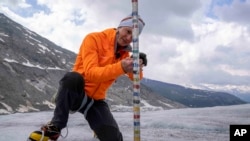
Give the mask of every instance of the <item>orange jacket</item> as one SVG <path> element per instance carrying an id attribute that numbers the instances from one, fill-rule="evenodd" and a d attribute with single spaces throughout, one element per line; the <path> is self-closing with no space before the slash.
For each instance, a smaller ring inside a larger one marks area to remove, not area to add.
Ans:
<path id="1" fill-rule="evenodd" d="M 81 74 L 85 81 L 85 91 L 88 96 L 94 98 L 92 99 L 98 100 L 105 99 L 107 90 L 110 86 L 115 80 L 118 76 L 125 74 L 122 68 L 121 64 L 121 60 L 124 58 L 129 57 L 129 51 L 121 51 L 121 57 L 116 60 L 115 53 L 115 47 L 116 29 L 112 28 L 113 29 L 107 29 L 101 32 L 96 32 L 88 34 L 85 38 L 82 43 L 74 65 L 73 70 Z M 133 73 L 127 75 L 132 79 Z M 142 71 L 140 76 L 142 79 Z"/>

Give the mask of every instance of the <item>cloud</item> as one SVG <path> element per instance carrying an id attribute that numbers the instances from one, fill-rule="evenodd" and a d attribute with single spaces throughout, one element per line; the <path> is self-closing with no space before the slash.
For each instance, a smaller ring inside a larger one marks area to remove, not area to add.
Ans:
<path id="1" fill-rule="evenodd" d="M 16 9 L 17 7 L 21 8 L 25 8 L 30 7 L 30 5 L 26 3 L 25 4 L 25 0 L 1 0 L 0 3 L 2 5 L 3 5 Z"/>
<path id="2" fill-rule="evenodd" d="M 214 12 L 217 17 L 221 20 L 228 22 L 233 22 L 242 24 L 247 25 L 249 24 L 250 20 L 250 19 L 247 13 L 250 13 L 250 1 L 234 0 L 231 5 L 227 5 L 219 6 L 215 7 L 215 12 Z"/>
<path id="3" fill-rule="evenodd" d="M 149 0 L 144 0 L 140 5 L 140 13 L 145 17 L 146 25 L 150 25 L 146 27 L 148 32 L 150 32 L 150 34 L 157 34 L 162 36 L 166 36 L 174 38 L 177 38 L 185 40 L 192 40 L 193 38 L 193 32 L 191 28 L 191 23 L 190 19 L 192 16 L 194 11 L 195 11 L 200 8 L 201 5 L 199 1 L 194 0 L 188 1 L 177 0 L 173 1 L 161 1 L 153 2 Z"/>

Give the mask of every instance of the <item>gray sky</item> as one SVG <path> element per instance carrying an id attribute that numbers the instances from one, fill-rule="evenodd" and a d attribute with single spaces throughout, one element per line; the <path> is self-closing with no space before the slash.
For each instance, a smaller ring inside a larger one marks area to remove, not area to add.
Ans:
<path id="1" fill-rule="evenodd" d="M 250 24 L 250 0 L 151 0 L 139 0 L 139 13 L 144 20 L 146 25 L 139 39 L 140 51 L 145 52 L 148 56 L 149 64 L 144 70 L 144 77 L 170 83 L 178 84 L 190 87 L 209 87 L 220 90 L 233 89 L 238 89 L 250 91 Z M 112 27 L 117 27 L 121 19 L 131 13 L 132 9 L 132 4 L 130 0 L 54 0 L 0 0 L 0 12 L 26 27 L 47 38 L 62 47 L 77 53 L 83 38 L 87 33 L 101 30 Z"/>

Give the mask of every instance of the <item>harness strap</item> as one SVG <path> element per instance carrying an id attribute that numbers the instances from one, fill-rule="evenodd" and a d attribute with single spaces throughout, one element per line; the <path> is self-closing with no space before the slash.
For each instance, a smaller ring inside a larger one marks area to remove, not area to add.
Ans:
<path id="1" fill-rule="evenodd" d="M 85 95 L 80 106 L 77 110 L 73 111 L 72 110 L 68 111 L 71 113 L 69 114 L 74 114 L 75 112 L 79 112 L 81 110 L 85 107 L 87 108 L 84 109 L 84 113 L 83 113 L 85 117 L 86 118 L 88 110 L 89 110 L 94 103 L 94 100 L 93 99 L 88 97 L 86 93 Z M 90 100 L 91 101 L 88 100 L 89 98 Z"/>

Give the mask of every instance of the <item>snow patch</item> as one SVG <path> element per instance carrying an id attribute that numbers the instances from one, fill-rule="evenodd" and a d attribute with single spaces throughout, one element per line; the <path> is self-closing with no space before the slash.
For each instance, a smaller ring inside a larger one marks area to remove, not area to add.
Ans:
<path id="1" fill-rule="evenodd" d="M 15 63 L 20 64 L 25 66 L 30 67 L 41 69 L 45 70 L 49 69 L 47 70 L 65 70 L 61 68 L 60 68 L 56 66 L 57 67 L 43 67 L 39 65 L 35 65 L 29 62 L 29 60 L 25 59 L 28 61 L 24 63 L 19 63 L 19 62 L 13 59 L 4 58 L 4 61 L 11 63 Z"/>
<path id="2" fill-rule="evenodd" d="M 141 107 L 142 111 L 152 111 L 163 110 L 163 108 L 162 107 L 158 107 L 150 105 L 148 102 L 142 99 L 141 98 L 141 102 L 144 106 Z"/>
<path id="3" fill-rule="evenodd" d="M 39 65 L 35 65 L 31 63 L 28 61 L 27 62 L 23 62 L 22 65 L 29 67 L 39 68 L 40 69 L 45 69 Z"/>
<path id="4" fill-rule="evenodd" d="M 1 115 L 6 114 L 12 114 L 10 112 L 5 109 L 0 109 L 0 113 Z"/>
<path id="5" fill-rule="evenodd" d="M 0 33 L 0 37 L 1 36 L 9 37 L 10 36 L 4 33 Z"/>
<path id="6" fill-rule="evenodd" d="M 39 51 L 41 51 L 44 55 L 46 51 L 50 52 L 50 50 L 45 46 L 41 44 L 38 44 L 39 48 L 40 46 Z"/>
<path id="7" fill-rule="evenodd" d="M 0 37 L 0 41 L 4 43 L 5 41 L 1 38 Z"/>
<path id="8" fill-rule="evenodd" d="M 159 100 L 157 101 L 162 104 L 167 106 L 168 107 L 173 108 L 175 107 L 167 103 L 163 102 Z"/>
<path id="9" fill-rule="evenodd" d="M 114 100 L 108 97 L 107 96 L 106 100 L 109 101 L 113 102 Z"/>
<path id="10" fill-rule="evenodd" d="M 131 106 L 119 105 L 111 105 L 110 110 L 114 112 L 125 112 L 132 111 L 132 107 Z"/>
<path id="11" fill-rule="evenodd" d="M 30 36 L 28 36 L 29 38 L 39 43 L 40 43 L 42 42 Z"/>
<path id="12" fill-rule="evenodd" d="M 26 31 L 27 32 L 31 35 L 36 36 L 38 35 L 36 34 L 32 31 L 31 32 L 28 28 L 24 27 L 24 28 Z"/>
<path id="13" fill-rule="evenodd" d="M 42 102 L 44 103 L 42 104 L 48 105 L 49 108 L 54 109 L 55 109 L 55 104 L 54 104 L 51 102 L 47 100 L 46 100 Z"/>
<path id="14" fill-rule="evenodd" d="M 5 62 L 2 63 L 9 68 L 12 73 L 16 73 L 16 72 L 12 67 L 12 66 Z"/>
<path id="15" fill-rule="evenodd" d="M 62 58 L 61 61 L 63 64 L 66 64 L 66 59 Z"/>
<path id="16" fill-rule="evenodd" d="M 64 53 L 58 50 L 54 49 L 55 53 L 56 52 L 61 54 Z"/>
<path id="17" fill-rule="evenodd" d="M 8 105 L 6 103 L 0 102 L 6 109 L 0 109 L 0 114 L 6 114 L 13 113 L 13 109 Z"/>
<path id="18" fill-rule="evenodd" d="M 28 40 L 26 40 L 26 42 L 33 46 L 36 45 Z"/>
<path id="19" fill-rule="evenodd" d="M 19 62 L 13 59 L 4 58 L 4 61 L 12 63 L 17 63 Z"/>
<path id="20" fill-rule="evenodd" d="M 18 108 L 15 110 L 18 112 L 23 113 L 31 111 L 40 111 L 40 110 L 30 106 L 21 105 L 21 103 Z"/>
<path id="21" fill-rule="evenodd" d="M 18 30 L 22 31 L 22 28 L 18 27 L 20 26 L 15 26 Z"/>
<path id="22" fill-rule="evenodd" d="M 40 80 L 32 80 L 26 79 L 26 82 L 33 86 L 38 90 L 42 92 L 43 92 L 44 89 L 46 85 L 46 82 L 43 80 L 38 79 Z"/>

